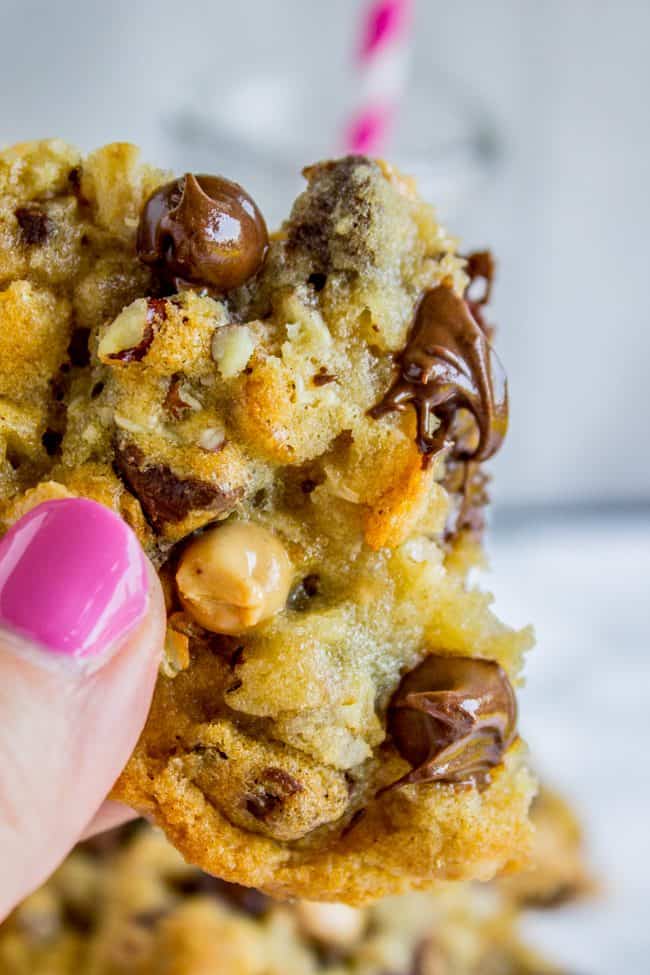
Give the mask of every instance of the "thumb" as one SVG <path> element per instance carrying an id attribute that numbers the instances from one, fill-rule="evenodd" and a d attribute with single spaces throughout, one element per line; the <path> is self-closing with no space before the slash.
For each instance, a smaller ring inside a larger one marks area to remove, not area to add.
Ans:
<path id="1" fill-rule="evenodd" d="M 160 586 L 131 529 L 112 511 L 91 501 L 75 498 L 47 502 L 29 511 L 0 541 L 0 919 L 23 897 L 41 883 L 61 861 L 100 806 L 129 757 L 147 716 L 164 636 L 165 614 Z"/>

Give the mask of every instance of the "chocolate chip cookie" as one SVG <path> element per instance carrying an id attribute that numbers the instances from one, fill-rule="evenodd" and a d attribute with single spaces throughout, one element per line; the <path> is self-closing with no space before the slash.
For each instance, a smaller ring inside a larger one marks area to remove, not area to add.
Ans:
<path id="1" fill-rule="evenodd" d="M 464 257 L 410 182 L 386 164 L 358 156 L 320 163 L 305 169 L 307 184 L 281 229 L 270 234 L 259 209 L 243 188 L 223 177 L 189 173 L 178 178 L 143 165 L 133 145 L 110 144 L 84 159 L 61 141 L 22 144 L 0 154 L 0 518 L 6 527 L 40 501 L 75 494 L 109 505 L 129 521 L 160 573 L 170 615 L 164 661 L 147 726 L 114 794 L 155 820 L 188 859 L 226 880 L 275 894 L 359 903 L 445 879 L 486 877 L 524 857 L 530 834 L 527 812 L 535 787 L 516 728 L 515 688 L 531 631 L 512 631 L 491 613 L 491 596 L 468 582 L 468 571 L 480 564 L 486 477 L 482 464 L 500 447 L 507 428 L 507 388 L 487 312 L 494 266 L 487 252 Z"/>
<path id="2" fill-rule="evenodd" d="M 345 905 L 303 901 L 282 904 L 254 890 L 224 882 L 187 865 L 160 832 L 142 824 L 133 824 L 81 844 L 43 888 L 28 898 L 0 928 L 0 970 L 6 975 L 210 975 L 390 975 L 551 975 L 560 971 L 522 943 L 518 934 L 519 904 L 512 888 L 504 889 L 501 881 L 488 887 L 464 884 L 443 885 L 434 891 L 403 895 L 360 909 Z M 554 817 L 546 815 L 545 855 L 554 850 Z M 559 865 L 566 843 L 561 827 L 552 863 Z M 564 884 L 567 870 L 561 870 L 556 882 Z M 545 891 L 552 872 L 545 866 Z M 574 862 L 578 862 L 578 849 L 573 849 Z"/>

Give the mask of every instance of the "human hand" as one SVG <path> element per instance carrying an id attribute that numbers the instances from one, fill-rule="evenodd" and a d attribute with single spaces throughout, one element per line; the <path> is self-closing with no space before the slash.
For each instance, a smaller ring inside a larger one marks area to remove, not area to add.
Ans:
<path id="1" fill-rule="evenodd" d="M 0 541 L 0 920 L 25 896 L 45 880 L 82 836 L 99 831 L 132 816 L 127 808 L 104 800 L 129 757 L 146 719 L 164 638 L 165 612 L 160 584 L 132 531 L 116 514 L 95 502 L 72 498 L 45 502 L 24 515 Z"/>

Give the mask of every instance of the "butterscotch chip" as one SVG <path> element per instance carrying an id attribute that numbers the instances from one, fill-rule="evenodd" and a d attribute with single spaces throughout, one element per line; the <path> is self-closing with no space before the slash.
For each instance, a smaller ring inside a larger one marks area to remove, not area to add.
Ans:
<path id="1" fill-rule="evenodd" d="M 314 164 L 306 170 L 307 185 L 280 231 L 268 237 L 261 213 L 244 190 L 220 176 L 172 176 L 143 165 L 134 146 L 115 143 L 84 158 L 58 141 L 19 146 L 0 155 L 0 513 L 6 527 L 34 500 L 60 490 L 95 499 L 119 512 L 133 527 L 163 580 L 170 621 L 164 663 L 145 730 L 114 794 L 159 823 L 185 856 L 224 880 L 278 895 L 359 903 L 442 879 L 485 877 L 524 858 L 530 837 L 527 812 L 535 787 L 515 725 L 514 690 L 531 633 L 511 630 L 490 612 L 490 595 L 467 585 L 467 573 L 479 562 L 484 460 L 499 447 L 506 428 L 505 380 L 484 318 L 493 265 L 485 254 L 465 260 L 428 205 L 389 167 L 360 156 Z"/>
<path id="2" fill-rule="evenodd" d="M 181 601 L 191 617 L 210 632 L 228 634 L 243 633 L 275 615 L 285 607 L 291 586 L 293 573 L 288 555 L 279 540 L 266 529 L 254 523 L 234 521 L 207 531 L 184 549 L 176 575 L 176 583 Z"/>

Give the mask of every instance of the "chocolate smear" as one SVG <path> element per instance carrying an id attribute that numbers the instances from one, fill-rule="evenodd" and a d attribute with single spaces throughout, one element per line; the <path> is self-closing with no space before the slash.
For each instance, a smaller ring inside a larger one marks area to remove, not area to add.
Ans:
<path id="1" fill-rule="evenodd" d="M 137 252 L 143 262 L 155 268 L 178 287 L 186 283 L 206 286 L 222 293 L 241 285 L 260 269 L 268 249 L 268 234 L 264 218 L 252 199 L 241 186 L 220 176 L 189 174 L 162 186 L 151 195 L 143 208 L 137 236 Z"/>
<path id="2" fill-rule="evenodd" d="M 399 753 L 413 769 L 392 786 L 422 782 L 472 783 L 481 788 L 488 784 L 490 770 L 500 763 L 505 751 L 515 737 L 517 713 L 515 694 L 507 676 L 497 662 L 478 658 L 431 654 L 404 677 L 390 703 L 388 713 L 388 730 Z"/>
<path id="3" fill-rule="evenodd" d="M 415 410 L 417 418 L 416 442 L 426 464 L 443 449 L 449 449 L 452 456 L 462 459 L 485 460 L 498 450 L 507 431 L 508 417 L 507 383 L 504 371 L 484 332 L 472 315 L 466 302 L 443 284 L 426 292 L 419 304 L 406 346 L 398 357 L 399 375 L 383 398 L 370 412 L 371 417 L 378 418 L 392 411 L 403 411 L 411 404 Z M 478 435 L 476 444 L 470 438 L 450 439 L 453 422 L 459 409 L 467 409 L 474 418 Z"/>

